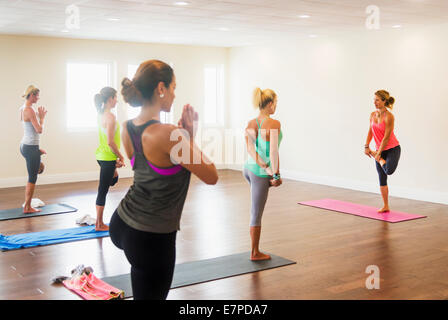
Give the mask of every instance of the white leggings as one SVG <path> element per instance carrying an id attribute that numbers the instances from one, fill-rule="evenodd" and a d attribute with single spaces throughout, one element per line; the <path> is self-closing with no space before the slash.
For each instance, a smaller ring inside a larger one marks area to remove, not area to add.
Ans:
<path id="1" fill-rule="evenodd" d="M 243 174 L 245 178 L 249 183 L 251 188 L 251 209 L 250 226 L 261 226 L 261 221 L 270 186 L 269 184 L 270 178 L 268 177 L 260 177 L 245 168 L 244 167 Z"/>

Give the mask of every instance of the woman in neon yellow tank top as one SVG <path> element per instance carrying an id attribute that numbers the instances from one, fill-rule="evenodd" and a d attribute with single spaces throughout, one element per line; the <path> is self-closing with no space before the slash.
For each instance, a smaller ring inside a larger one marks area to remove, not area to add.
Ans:
<path id="1" fill-rule="evenodd" d="M 121 142 L 120 137 L 120 127 L 115 115 L 110 111 L 116 106 L 117 100 L 117 91 L 113 88 L 109 87 L 105 87 L 94 97 L 95 103 L 98 113 L 99 146 L 96 150 L 96 159 L 101 168 L 98 191 L 96 202 L 96 212 L 97 216 L 95 228 L 98 231 L 106 231 L 110 228 L 102 222 L 106 196 L 110 187 L 116 184 L 118 180 L 118 173 L 116 169 L 124 166 L 123 156 L 120 151 Z"/>
<path id="2" fill-rule="evenodd" d="M 282 138 L 281 125 L 279 121 L 271 118 L 270 116 L 275 113 L 277 105 L 277 95 L 273 90 L 256 88 L 254 92 L 254 106 L 259 109 L 259 116 L 249 122 L 246 129 L 246 142 L 248 154 L 248 159 L 244 165 L 243 173 L 251 188 L 251 214 L 250 225 L 251 247 L 251 260 L 265 260 L 270 259 L 269 255 L 260 252 L 259 247 L 259 243 L 261 232 L 261 220 L 270 187 L 279 187 L 282 183 L 279 168 L 279 155 L 278 151 Z"/>

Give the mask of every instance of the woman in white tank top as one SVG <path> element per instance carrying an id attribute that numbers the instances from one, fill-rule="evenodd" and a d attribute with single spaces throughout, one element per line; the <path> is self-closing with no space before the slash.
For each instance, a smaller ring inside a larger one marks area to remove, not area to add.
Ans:
<path id="1" fill-rule="evenodd" d="M 27 100 L 20 110 L 21 119 L 24 130 L 24 135 L 21 141 L 20 147 L 20 151 L 26 162 L 28 174 L 28 182 L 25 191 L 25 202 L 23 210 L 24 213 L 33 213 L 42 211 L 31 207 L 31 201 L 33 196 L 38 174 L 42 173 L 44 167 L 42 162 L 41 164 L 41 155 L 47 153 L 39 148 L 39 134 L 41 134 L 43 130 L 44 120 L 47 112 L 45 108 L 41 106 L 39 107 L 37 112 L 33 109 L 33 105 L 39 100 L 39 90 L 33 86 L 31 84 L 27 89 L 22 97 Z"/>

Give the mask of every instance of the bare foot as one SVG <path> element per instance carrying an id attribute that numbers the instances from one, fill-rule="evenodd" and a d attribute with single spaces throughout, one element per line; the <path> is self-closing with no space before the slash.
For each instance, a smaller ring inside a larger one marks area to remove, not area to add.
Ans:
<path id="1" fill-rule="evenodd" d="M 377 211 L 379 213 L 385 213 L 390 211 L 389 207 L 387 206 L 386 206 L 382 208 Z"/>
<path id="2" fill-rule="evenodd" d="M 254 261 L 267 260 L 271 259 L 271 256 L 266 254 L 264 254 L 260 252 L 253 254 L 251 254 L 251 256 L 250 260 Z"/>
<path id="3" fill-rule="evenodd" d="M 99 224 L 101 225 L 96 225 L 95 227 L 95 231 L 107 231 L 109 230 L 109 226 L 108 226 L 104 224 Z"/>
<path id="4" fill-rule="evenodd" d="M 40 209 L 36 209 L 31 207 L 26 207 L 28 208 L 24 208 L 23 213 L 28 214 L 28 213 L 32 213 L 41 212 L 41 210 Z"/>

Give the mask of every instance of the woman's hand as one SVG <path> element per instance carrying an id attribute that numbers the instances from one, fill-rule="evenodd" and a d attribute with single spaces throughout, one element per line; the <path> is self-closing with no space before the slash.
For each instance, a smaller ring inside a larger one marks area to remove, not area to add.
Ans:
<path id="1" fill-rule="evenodd" d="M 125 163 L 123 159 L 121 158 L 117 158 L 116 164 L 116 168 L 120 168 L 125 166 Z"/>
<path id="2" fill-rule="evenodd" d="M 371 149 L 369 147 L 365 147 L 364 152 L 370 159 L 372 157 L 371 153 L 372 153 Z"/>
<path id="3" fill-rule="evenodd" d="M 43 106 L 39 106 L 41 107 L 38 107 L 38 116 L 41 121 L 44 119 L 47 113 L 47 111 Z"/>
<path id="4" fill-rule="evenodd" d="M 281 185 L 282 184 L 282 180 L 281 178 L 276 180 L 275 179 L 271 179 L 270 182 L 270 186 L 277 187 Z"/>
<path id="5" fill-rule="evenodd" d="M 190 134 L 190 138 L 194 138 L 196 134 L 197 130 L 198 118 L 198 113 L 194 111 L 194 109 L 191 105 L 187 104 L 183 107 L 183 110 L 181 118 L 178 123 L 178 126 L 183 129 L 184 129 Z"/>
<path id="6" fill-rule="evenodd" d="M 381 157 L 381 152 L 377 151 L 375 155 L 375 159 L 378 163 L 380 161 Z"/>

